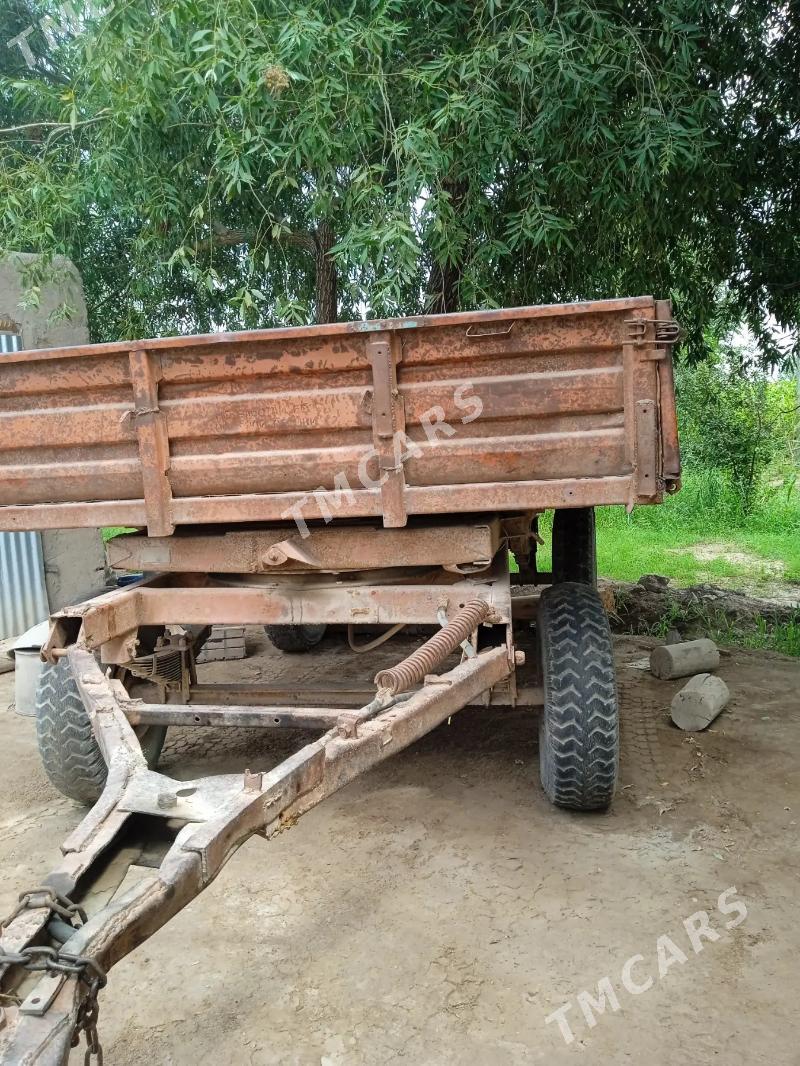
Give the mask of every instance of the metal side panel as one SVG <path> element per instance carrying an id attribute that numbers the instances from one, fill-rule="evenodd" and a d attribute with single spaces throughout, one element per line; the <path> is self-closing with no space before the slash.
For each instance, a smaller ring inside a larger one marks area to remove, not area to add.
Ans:
<path id="1" fill-rule="evenodd" d="M 640 298 L 206 336 L 170 338 L 9 354 L 0 362 L 0 530 L 146 523 L 151 536 L 167 536 L 176 525 L 291 519 L 296 505 L 310 518 L 379 517 L 386 526 L 404 526 L 408 515 L 539 509 L 556 506 L 658 501 L 658 470 L 638 473 L 639 457 L 661 456 L 659 406 L 669 407 L 669 382 L 660 380 L 656 362 L 666 355 L 657 332 L 655 300 Z M 653 404 L 652 442 L 636 423 L 641 402 Z"/>

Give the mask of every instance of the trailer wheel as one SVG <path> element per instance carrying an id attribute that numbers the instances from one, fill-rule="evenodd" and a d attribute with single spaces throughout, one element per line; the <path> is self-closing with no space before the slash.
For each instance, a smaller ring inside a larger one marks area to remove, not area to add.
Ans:
<path id="1" fill-rule="evenodd" d="M 553 523 L 552 544 L 552 566 L 554 583 L 569 582 L 577 582 L 595 587 L 597 582 L 595 514 L 593 507 L 556 510 Z"/>
<path id="2" fill-rule="evenodd" d="M 42 671 L 36 694 L 37 739 L 40 756 L 47 775 L 53 785 L 64 795 L 86 805 L 96 802 L 104 787 L 107 775 L 106 764 L 93 732 L 90 719 L 81 699 L 68 659 L 64 656 L 54 665 L 47 664 Z M 150 726 L 137 732 L 148 766 L 154 768 L 158 761 L 166 734 L 166 726 Z"/>
<path id="3" fill-rule="evenodd" d="M 328 626 L 323 623 L 314 625 L 268 625 L 264 627 L 268 637 L 273 646 L 284 652 L 291 653 L 304 653 L 310 651 L 321 642 Z"/>
<path id="4" fill-rule="evenodd" d="M 614 669 L 612 640 L 607 617 L 598 593 L 585 585 L 571 582 L 552 586 L 542 593 L 538 617 L 538 629 L 544 691 L 544 701 L 539 730 L 540 776 L 545 795 L 557 806 L 577 810 L 595 810 L 608 808 L 614 794 L 619 758 L 618 705 Z"/>

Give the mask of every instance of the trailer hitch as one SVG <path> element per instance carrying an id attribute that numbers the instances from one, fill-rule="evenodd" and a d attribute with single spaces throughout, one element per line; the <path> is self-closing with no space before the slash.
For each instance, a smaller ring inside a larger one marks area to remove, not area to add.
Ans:
<path id="1" fill-rule="evenodd" d="M 97 1032 L 99 993 L 112 966 L 150 936 L 210 884 L 232 853 L 255 833 L 269 839 L 361 773 L 409 745 L 508 676 L 513 668 L 505 645 L 482 651 L 436 678 L 427 677 L 421 689 L 399 696 L 383 691 L 358 712 L 344 712 L 324 734 L 272 769 L 180 781 L 148 769 L 124 707 L 130 704 L 120 682 L 108 678 L 87 648 L 75 645 L 66 652 L 109 772 L 102 796 L 62 846 L 63 859 L 40 888 L 26 894 L 2 928 L 0 939 L 0 1061 L 6 1066 L 62 1066 L 83 1032 L 87 1040 L 86 1062 L 103 1060 Z M 152 862 L 156 844 L 160 861 Z M 154 835 L 154 818 L 162 831 Z"/>

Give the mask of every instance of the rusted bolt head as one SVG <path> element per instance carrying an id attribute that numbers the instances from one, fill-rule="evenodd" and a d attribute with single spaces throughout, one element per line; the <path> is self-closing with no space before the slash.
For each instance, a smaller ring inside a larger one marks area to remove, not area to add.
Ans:
<path id="1" fill-rule="evenodd" d="M 514 653 L 514 662 L 516 666 L 521 666 L 525 664 L 526 659 L 525 652 L 517 649 Z"/>
<path id="2" fill-rule="evenodd" d="M 173 793 L 164 791 L 158 794 L 157 803 L 159 809 L 165 810 L 173 808 L 177 805 L 177 797 Z"/>
<path id="3" fill-rule="evenodd" d="M 262 557 L 262 560 L 265 565 L 273 566 L 278 565 L 286 561 L 286 556 L 280 549 L 275 546 L 273 546 L 267 550 Z"/>

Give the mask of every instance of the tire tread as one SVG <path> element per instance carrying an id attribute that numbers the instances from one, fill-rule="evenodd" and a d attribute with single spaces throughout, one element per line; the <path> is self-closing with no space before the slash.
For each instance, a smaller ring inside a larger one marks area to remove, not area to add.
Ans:
<path id="1" fill-rule="evenodd" d="M 556 510 L 554 518 L 552 548 L 553 583 L 576 582 L 595 587 L 597 583 L 596 540 L 595 511 L 593 507 Z"/>
<path id="2" fill-rule="evenodd" d="M 81 803 L 94 803 L 101 794 L 107 775 L 105 760 L 94 736 L 90 719 L 84 707 L 67 659 L 63 658 L 54 665 L 44 666 L 36 695 L 37 739 L 42 763 L 49 779 L 60 792 Z"/>
<path id="3" fill-rule="evenodd" d="M 619 758 L 618 706 L 611 635 L 606 613 L 595 589 L 579 582 L 565 582 L 546 589 L 542 594 L 539 613 L 539 635 L 544 682 L 545 703 L 540 724 L 540 771 L 544 791 L 555 805 L 576 810 L 601 810 L 609 806 L 615 790 Z"/>

